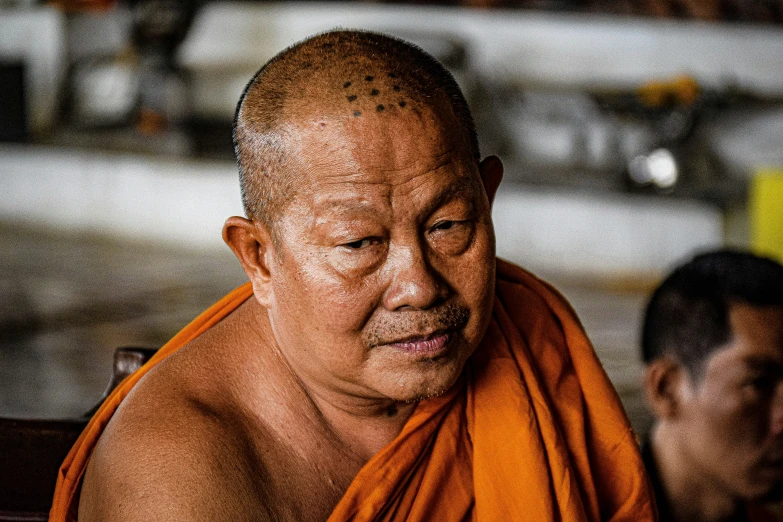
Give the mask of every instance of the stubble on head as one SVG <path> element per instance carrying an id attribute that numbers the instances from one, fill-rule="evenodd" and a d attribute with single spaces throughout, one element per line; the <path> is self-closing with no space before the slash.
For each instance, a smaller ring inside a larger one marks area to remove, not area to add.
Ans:
<path id="1" fill-rule="evenodd" d="M 360 120 L 372 116 L 404 116 L 409 114 L 421 117 L 425 109 L 434 107 L 438 99 L 446 101 L 447 110 L 453 112 L 470 154 L 477 162 L 479 158 L 478 144 L 472 118 L 464 98 L 450 74 L 434 59 L 411 44 L 383 35 L 359 31 L 333 31 L 310 38 L 282 52 L 265 65 L 248 84 L 237 108 L 233 136 L 239 169 L 243 204 L 248 218 L 257 219 L 265 225 L 275 239 L 279 239 L 275 227 L 280 215 L 293 195 L 298 174 L 289 164 L 296 155 L 297 136 L 289 127 L 291 123 L 301 122 L 307 119 Z"/>

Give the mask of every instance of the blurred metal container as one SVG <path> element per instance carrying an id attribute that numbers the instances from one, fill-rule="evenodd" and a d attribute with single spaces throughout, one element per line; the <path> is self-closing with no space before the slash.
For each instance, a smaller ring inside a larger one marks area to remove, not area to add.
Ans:
<path id="1" fill-rule="evenodd" d="M 0 141 L 26 141 L 28 136 L 28 127 L 26 105 L 25 76 L 25 67 L 23 62 L 0 62 Z"/>

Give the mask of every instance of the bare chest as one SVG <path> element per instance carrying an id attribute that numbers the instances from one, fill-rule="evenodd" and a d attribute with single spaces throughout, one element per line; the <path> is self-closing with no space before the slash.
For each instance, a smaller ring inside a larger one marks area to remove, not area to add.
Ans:
<path id="1" fill-rule="evenodd" d="M 264 514 L 260 517 L 250 516 L 252 520 L 264 519 L 286 521 L 325 521 L 339 502 L 361 466 L 330 448 L 322 447 L 320 452 L 303 455 L 280 443 L 268 442 L 248 449 L 242 457 L 242 465 L 237 468 L 243 476 L 240 480 L 248 485 L 242 489 L 253 498 L 246 498 L 242 505 L 251 506 Z"/>
<path id="2" fill-rule="evenodd" d="M 289 417 L 289 422 L 275 423 L 287 429 L 270 429 L 267 419 L 264 426 L 256 425 L 246 433 L 247 440 L 243 461 L 249 465 L 248 472 L 252 474 L 254 488 L 259 491 L 267 505 L 274 506 L 277 520 L 314 521 L 326 520 L 340 500 L 365 462 L 345 447 L 330 431 L 315 423 Z"/>

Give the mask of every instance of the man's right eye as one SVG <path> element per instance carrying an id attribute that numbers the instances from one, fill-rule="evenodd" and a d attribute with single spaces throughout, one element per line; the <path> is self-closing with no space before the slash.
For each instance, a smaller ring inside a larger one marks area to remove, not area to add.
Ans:
<path id="1" fill-rule="evenodd" d="M 779 379 L 777 379 L 771 375 L 763 374 L 760 374 L 748 377 L 744 384 L 745 389 L 748 397 L 754 400 L 759 400 L 763 398 L 770 397 L 775 391 L 775 389 L 779 382 Z"/>
<path id="2" fill-rule="evenodd" d="M 364 238 L 359 240 L 348 243 L 343 244 L 344 247 L 354 250 L 365 248 L 371 245 L 374 239 L 370 238 Z"/>
<path id="3" fill-rule="evenodd" d="M 752 379 L 749 384 L 755 389 L 759 391 L 765 391 L 769 390 L 773 388 L 775 384 L 775 380 L 771 376 L 767 375 L 759 375 Z"/>

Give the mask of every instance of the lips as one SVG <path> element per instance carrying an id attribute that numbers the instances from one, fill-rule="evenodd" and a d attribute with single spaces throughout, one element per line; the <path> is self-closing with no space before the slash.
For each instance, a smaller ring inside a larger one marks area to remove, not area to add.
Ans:
<path id="1" fill-rule="evenodd" d="M 385 344 L 390 347 L 412 355 L 434 357 L 446 352 L 453 337 L 453 332 L 448 330 L 441 330 L 428 334 L 410 336 Z"/>
<path id="2" fill-rule="evenodd" d="M 776 452 L 776 453 L 766 456 L 756 463 L 756 466 L 754 467 L 755 473 L 759 478 L 764 477 L 767 479 L 773 478 L 776 480 L 783 478 L 783 456 Z"/>
<path id="3" fill-rule="evenodd" d="M 771 463 L 767 463 L 757 467 L 753 471 L 752 476 L 755 477 L 755 480 L 779 482 L 783 477 L 783 467 L 780 463 L 776 464 Z"/>

